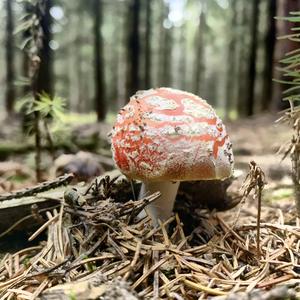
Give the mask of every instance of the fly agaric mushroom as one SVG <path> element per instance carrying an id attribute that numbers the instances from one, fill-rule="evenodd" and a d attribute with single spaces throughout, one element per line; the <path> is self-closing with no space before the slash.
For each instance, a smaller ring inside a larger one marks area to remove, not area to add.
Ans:
<path id="1" fill-rule="evenodd" d="M 180 181 L 223 179 L 230 177 L 233 170 L 233 156 L 231 143 L 221 120 L 210 105 L 204 100 L 193 94 L 170 88 L 158 88 L 144 91 L 139 91 L 131 97 L 129 102 L 119 113 L 111 134 L 113 159 L 118 167 L 128 178 L 140 180 L 143 182 L 140 195 L 160 191 L 162 196 L 146 208 L 156 225 L 158 219 L 165 221 L 171 215 Z"/>

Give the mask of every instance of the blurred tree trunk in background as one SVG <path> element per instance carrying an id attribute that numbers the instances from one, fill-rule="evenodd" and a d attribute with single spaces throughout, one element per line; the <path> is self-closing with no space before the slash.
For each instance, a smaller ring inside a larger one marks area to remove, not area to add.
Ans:
<path id="1" fill-rule="evenodd" d="M 287 80 L 287 78 L 282 78 L 283 74 L 275 68 L 280 66 L 279 61 L 284 58 L 285 54 L 289 52 L 299 48 L 299 42 L 288 40 L 290 39 L 284 39 L 280 40 L 277 40 L 275 48 L 275 62 L 274 79 Z M 290 12 L 300 11 L 300 0 L 277 0 L 277 16 L 282 17 L 288 16 Z M 272 102 L 271 109 L 275 111 L 281 110 L 289 107 L 289 103 L 282 101 L 283 96 L 282 91 L 287 88 L 282 84 L 274 83 Z M 277 20 L 276 22 L 277 36 L 282 36 L 287 35 L 292 33 L 291 30 L 292 27 L 299 27 L 299 23 L 293 23 L 282 20 Z"/>
<path id="2" fill-rule="evenodd" d="M 131 0 L 128 9 L 127 21 L 128 21 L 128 34 L 127 57 L 127 68 L 126 89 L 126 93 L 127 93 L 126 97 L 129 101 L 130 96 L 132 96 L 136 91 L 140 89 L 140 74 L 139 70 L 140 62 L 140 46 L 139 27 L 140 5 L 140 0 Z"/>
<path id="3" fill-rule="evenodd" d="M 172 32 L 172 28 L 166 28 L 164 31 L 164 35 L 165 39 L 162 56 L 163 56 L 163 64 L 160 66 L 163 68 L 162 73 L 162 78 L 161 80 L 162 86 L 170 87 L 172 83 L 172 62 L 171 64 L 172 58 L 172 39 L 173 41 Z"/>
<path id="4" fill-rule="evenodd" d="M 199 19 L 199 25 L 198 32 L 196 35 L 195 47 L 196 46 L 195 60 L 194 67 L 195 65 L 194 84 L 194 88 L 193 92 L 197 95 L 198 95 L 202 92 L 204 76 L 205 72 L 204 55 L 204 44 L 205 46 L 204 40 L 204 36 L 206 29 L 206 1 L 201 0 L 201 9 Z"/>
<path id="5" fill-rule="evenodd" d="M 171 85 L 172 79 L 171 72 L 172 68 L 171 64 L 172 52 L 172 31 L 171 26 L 168 22 L 169 4 L 163 3 L 163 9 L 162 7 L 160 18 L 161 30 L 159 38 L 159 52 L 158 69 L 159 75 L 158 73 L 158 78 L 159 86 L 165 86 L 167 87 Z"/>
<path id="6" fill-rule="evenodd" d="M 66 100 L 66 104 L 67 104 L 66 108 L 70 111 L 75 111 L 76 109 L 77 90 L 77 86 L 75 86 L 74 81 L 76 81 L 75 63 L 74 62 L 75 58 L 75 53 L 76 49 L 75 42 L 77 34 L 78 33 L 71 29 L 76 27 L 74 25 L 74 19 L 78 17 L 77 16 L 73 14 L 69 13 L 70 15 L 68 19 L 67 25 L 66 29 L 69 33 L 66 40 L 67 44 L 67 52 L 66 50 L 67 58 L 67 68 L 66 70 L 68 74 L 68 82 L 69 82 Z"/>
<path id="7" fill-rule="evenodd" d="M 103 44 L 103 39 L 101 31 L 103 17 L 102 19 L 102 0 L 92 0 L 92 9 L 94 16 L 93 32 L 94 44 L 94 59 L 95 65 L 94 69 L 95 75 L 94 73 L 95 79 L 95 93 L 94 97 L 95 97 L 94 101 L 97 114 L 97 120 L 102 121 L 105 119 L 106 113 L 105 85 L 104 70 Z"/>
<path id="8" fill-rule="evenodd" d="M 118 99 L 116 104 L 118 109 L 122 108 L 130 99 L 126 98 L 127 92 L 127 84 L 126 80 L 127 68 L 127 64 L 126 57 L 127 51 L 126 47 L 122 47 L 121 45 L 126 45 L 128 40 L 127 36 L 128 32 L 126 25 L 129 22 L 125 19 L 128 15 L 128 10 L 125 4 L 122 6 L 124 7 L 118 6 L 117 13 L 120 18 L 119 20 L 119 24 L 116 29 L 118 32 L 119 43 L 118 44 L 118 59 L 117 57 L 118 63 L 118 79 L 115 84 L 117 83 L 117 87 L 116 85 Z"/>
<path id="9" fill-rule="evenodd" d="M 185 90 L 186 88 L 186 77 L 187 57 L 187 40 L 186 36 L 187 34 L 186 25 L 184 22 L 181 26 L 180 31 L 180 42 L 181 46 L 180 51 L 179 72 L 180 76 L 181 83 L 180 81 L 181 89 Z"/>
<path id="10" fill-rule="evenodd" d="M 238 20 L 240 31 L 238 37 L 239 44 L 238 45 L 238 51 L 237 68 L 238 72 L 237 76 L 238 84 L 238 93 L 237 98 L 238 96 L 237 110 L 239 118 L 246 115 L 246 97 L 247 93 L 246 86 L 246 77 L 248 65 L 247 66 L 248 46 L 247 40 L 248 30 L 248 26 L 249 21 L 248 14 L 249 3 L 244 1 L 240 1 L 239 3 L 241 7 L 239 8 L 242 12 Z"/>
<path id="11" fill-rule="evenodd" d="M 152 16 L 152 10 L 151 3 L 152 5 L 152 0 L 146 0 L 146 23 L 145 42 L 145 89 L 147 89 L 151 88 L 151 32 L 152 24 L 151 20 Z"/>
<path id="12" fill-rule="evenodd" d="M 257 37 L 258 33 L 259 11 L 259 0 L 253 0 L 252 9 L 251 27 L 250 44 L 249 67 L 248 71 L 248 75 L 246 85 L 247 96 L 245 106 L 246 104 L 246 116 L 252 116 L 254 112 L 255 98 L 255 90 L 256 68 L 257 49 L 258 41 Z"/>
<path id="13" fill-rule="evenodd" d="M 264 59 L 263 82 L 263 86 L 261 104 L 262 102 L 262 110 L 268 110 L 272 100 L 273 75 L 274 53 L 276 38 L 276 33 L 275 18 L 276 14 L 277 0 L 268 0 L 267 13 L 268 14 L 267 19 L 267 30 L 265 35 L 264 44 Z"/>
<path id="14" fill-rule="evenodd" d="M 37 92 L 40 93 L 44 92 L 51 96 L 55 95 L 54 94 L 53 75 L 53 52 L 50 46 L 50 43 L 52 39 L 52 29 L 51 31 L 52 23 L 52 18 L 50 14 L 50 10 L 53 5 L 53 0 L 44 0 L 45 8 L 45 12 L 41 19 L 41 26 L 43 33 L 42 42 L 43 44 L 39 55 L 41 60 L 40 66 L 37 79 Z"/>
<path id="15" fill-rule="evenodd" d="M 126 10 L 123 7 L 123 5 L 116 5 L 114 8 L 117 16 L 119 17 L 114 24 L 113 34 L 114 40 L 117 44 L 117 47 L 114 43 L 111 48 L 112 58 L 113 58 L 111 64 L 112 74 L 111 79 L 109 83 L 110 88 L 109 91 L 109 99 L 108 97 L 108 93 L 106 89 L 106 97 L 110 102 L 110 110 L 117 111 L 128 102 L 126 100 L 124 103 L 124 76 L 123 67 L 124 61 L 123 56 L 124 48 L 119 46 L 119 45 L 123 44 L 124 40 L 124 35 L 125 29 L 124 22 Z"/>
<path id="16" fill-rule="evenodd" d="M 6 58 L 5 56 L 6 64 L 6 86 L 5 101 L 6 111 L 8 115 L 12 114 L 14 106 L 15 95 L 14 82 L 15 75 L 14 68 L 14 37 L 13 33 L 14 29 L 13 10 L 12 8 L 13 0 L 6 0 L 6 27 L 5 42 L 5 46 Z"/>
<path id="17" fill-rule="evenodd" d="M 44 0 L 46 14 L 41 21 L 42 25 L 44 48 L 40 51 L 41 63 L 38 79 L 38 92 L 46 91 L 52 97 L 54 82 L 57 94 L 68 99 L 70 109 L 80 112 L 97 112 L 98 120 L 104 120 L 107 111 L 115 111 L 126 103 L 137 90 L 154 86 L 172 86 L 176 88 L 186 89 L 202 96 L 224 112 L 226 117 L 234 117 L 234 112 L 242 118 L 262 110 L 283 108 L 281 84 L 272 82 L 272 77 L 280 80 L 282 75 L 275 70 L 276 64 L 287 52 L 296 48 L 296 42 L 285 40 L 276 41 L 276 36 L 289 34 L 291 25 L 287 22 L 274 20 L 274 16 L 286 16 L 292 11 L 300 10 L 300 0 L 175 0 L 128 0 L 118 1 L 90 0 L 86 1 Z M 3 0 L 1 15 L 4 21 L 0 27 L 3 32 L 0 36 L 3 46 L 0 62 L 3 66 L 0 70 L 0 92 L 8 112 L 12 111 L 14 96 L 19 90 L 11 86 L 15 78 L 19 78 L 21 74 L 28 78 L 28 57 L 19 51 L 13 51 L 13 38 L 18 45 L 20 40 L 25 41 L 30 37 L 30 32 L 23 31 L 21 36 L 12 36 L 12 16 L 16 21 L 29 19 L 28 14 L 32 8 L 31 1 L 20 1 L 22 10 L 15 0 Z M 28 94 L 27 86 L 22 93 Z M 50 16 L 51 6 L 55 7 Z M 17 67 L 22 61 L 24 66 Z"/>
<path id="18" fill-rule="evenodd" d="M 228 120 L 230 112 L 234 107 L 234 105 L 237 101 L 236 100 L 236 84 L 237 76 L 236 72 L 237 70 L 235 61 L 236 57 L 237 39 L 236 37 L 237 33 L 236 29 L 237 25 L 237 0 L 231 0 L 230 5 L 231 3 L 231 19 L 230 26 L 231 30 L 230 37 L 228 45 L 227 62 L 227 67 L 226 86 L 225 109 L 225 116 Z"/>
<path id="19" fill-rule="evenodd" d="M 78 15 L 76 15 L 76 20 L 75 25 L 77 29 L 76 31 L 75 29 L 74 50 L 74 60 L 73 62 L 75 66 L 75 73 L 76 73 L 74 77 L 75 81 L 75 89 L 77 89 L 76 98 L 75 103 L 76 101 L 76 111 L 79 112 L 83 111 L 83 108 L 85 100 L 85 96 L 83 88 L 83 69 L 82 44 L 82 37 L 80 29 L 83 24 L 84 24 L 84 20 L 82 12 L 78 12 Z M 80 6 L 78 6 L 78 9 L 81 10 Z"/>
<path id="20" fill-rule="evenodd" d="M 30 125 L 33 121 L 33 116 L 25 112 L 26 108 L 24 107 L 23 107 L 21 112 L 22 122 L 22 132 L 27 134 L 31 126 Z M 22 77 L 27 80 L 29 80 L 29 68 L 30 62 L 28 57 L 28 53 L 25 52 L 27 51 L 22 51 Z M 27 2 L 23 2 L 22 5 L 24 11 L 25 17 L 23 21 L 28 20 L 28 16 L 32 13 L 31 5 Z M 22 96 L 24 97 L 28 96 L 31 90 L 30 88 L 30 84 L 28 84 L 30 83 L 24 84 L 22 91 Z M 30 29 L 28 29 L 23 31 L 22 36 L 22 40 L 25 41 L 31 36 L 30 31 Z"/>

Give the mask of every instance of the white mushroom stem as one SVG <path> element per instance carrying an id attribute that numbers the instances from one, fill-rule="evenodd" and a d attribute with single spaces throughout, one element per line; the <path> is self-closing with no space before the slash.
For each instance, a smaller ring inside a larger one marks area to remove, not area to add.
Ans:
<path id="1" fill-rule="evenodd" d="M 149 204 L 146 208 L 147 213 L 150 215 L 153 221 L 154 225 L 158 225 L 158 219 L 165 221 L 171 216 L 175 201 L 178 189 L 180 182 L 157 181 L 159 182 L 143 182 L 139 195 L 139 199 L 158 191 L 161 193 L 161 196 L 155 201 Z"/>

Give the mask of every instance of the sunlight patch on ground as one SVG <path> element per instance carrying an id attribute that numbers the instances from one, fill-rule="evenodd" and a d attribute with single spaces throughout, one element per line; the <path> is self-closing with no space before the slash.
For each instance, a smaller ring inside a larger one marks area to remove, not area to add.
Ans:
<path id="1" fill-rule="evenodd" d="M 280 200 L 292 197 L 294 192 L 293 188 L 291 187 L 287 188 L 281 188 L 273 191 L 272 194 L 272 200 Z"/>
<path id="2" fill-rule="evenodd" d="M 106 116 L 106 120 L 105 118 L 106 123 L 110 124 L 114 124 L 116 120 L 117 114 L 116 112 L 108 112 Z"/>
<path id="3" fill-rule="evenodd" d="M 83 113 L 75 113 L 71 112 L 73 113 L 68 113 L 63 115 L 62 119 L 63 119 L 62 121 L 67 124 L 76 124 L 74 125 L 87 124 L 94 123 L 97 121 L 97 117 L 95 113 L 81 114 Z"/>

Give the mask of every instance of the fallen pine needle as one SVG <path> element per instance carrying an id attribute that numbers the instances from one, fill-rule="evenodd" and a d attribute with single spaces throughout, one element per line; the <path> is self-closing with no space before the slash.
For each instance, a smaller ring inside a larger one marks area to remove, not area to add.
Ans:
<path id="1" fill-rule="evenodd" d="M 219 290 L 207 287 L 202 285 L 198 283 L 195 283 L 192 281 L 186 279 L 182 281 L 184 282 L 184 284 L 191 288 L 196 290 L 199 291 L 203 292 L 207 294 L 218 296 L 228 295 L 226 294 L 228 293 Z"/>

